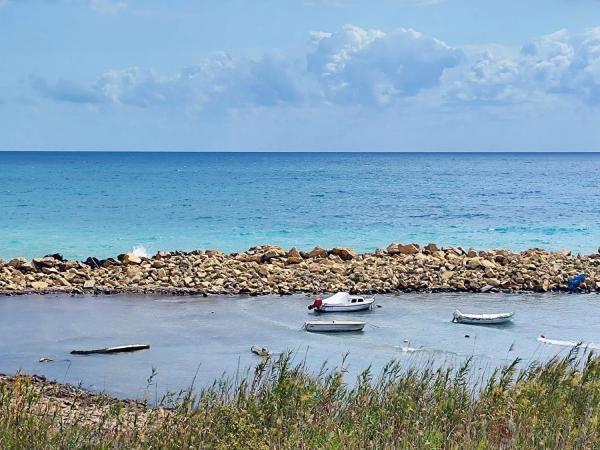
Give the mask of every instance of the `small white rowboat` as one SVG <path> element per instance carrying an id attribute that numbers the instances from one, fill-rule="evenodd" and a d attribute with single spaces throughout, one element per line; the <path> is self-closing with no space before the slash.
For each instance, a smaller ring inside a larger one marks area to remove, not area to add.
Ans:
<path id="1" fill-rule="evenodd" d="M 366 322 L 360 321 L 353 321 L 335 320 L 330 321 L 305 321 L 304 327 L 307 331 L 312 332 L 345 332 L 362 331 L 366 324 Z"/>
<path id="2" fill-rule="evenodd" d="M 366 310 L 370 309 L 374 302 L 374 298 L 366 298 L 361 296 L 351 295 L 346 292 L 339 292 L 330 297 L 325 299 L 317 298 L 312 304 L 308 306 L 309 311 L 313 309 L 318 312 L 348 312 Z"/>
<path id="3" fill-rule="evenodd" d="M 487 325 L 502 324 L 507 322 L 511 320 L 515 312 L 502 313 L 490 314 L 472 314 L 462 313 L 458 310 L 456 310 L 453 315 L 453 319 L 452 322 L 458 323 Z"/>

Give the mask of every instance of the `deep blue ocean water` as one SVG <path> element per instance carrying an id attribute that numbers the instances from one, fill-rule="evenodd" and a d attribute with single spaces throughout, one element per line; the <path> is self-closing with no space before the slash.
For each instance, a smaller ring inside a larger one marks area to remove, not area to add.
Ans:
<path id="1" fill-rule="evenodd" d="M 307 250 L 318 244 L 327 247 L 344 244 L 365 252 L 386 246 L 392 241 L 442 244 L 481 248 L 500 247 L 518 250 L 533 247 L 580 252 L 595 252 L 600 244 L 600 154 L 453 154 L 293 153 L 38 153 L 0 152 L 0 258 L 19 256 L 34 257 L 58 251 L 71 258 L 114 256 L 141 244 L 151 253 L 160 250 L 215 248 L 229 252 L 268 242 Z"/>

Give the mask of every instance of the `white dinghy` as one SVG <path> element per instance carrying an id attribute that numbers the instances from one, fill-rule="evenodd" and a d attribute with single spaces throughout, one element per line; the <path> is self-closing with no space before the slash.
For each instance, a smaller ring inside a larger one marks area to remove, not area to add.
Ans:
<path id="1" fill-rule="evenodd" d="M 456 310 L 453 315 L 452 322 L 457 323 L 471 324 L 488 325 L 502 324 L 511 320 L 515 312 L 502 313 L 480 314 L 473 314 L 463 313 L 458 310 Z"/>
<path id="2" fill-rule="evenodd" d="M 353 321 L 335 320 L 330 321 L 305 321 L 304 327 L 307 331 L 312 332 L 351 332 L 362 331 L 366 324 L 366 322 L 360 321 Z"/>
<path id="3" fill-rule="evenodd" d="M 346 292 L 339 292 L 330 297 L 323 299 L 317 297 L 313 303 L 308 306 L 309 311 L 313 309 L 318 312 L 348 312 L 366 310 L 371 309 L 374 302 L 374 298 L 366 298 L 362 296 L 352 295 Z"/>

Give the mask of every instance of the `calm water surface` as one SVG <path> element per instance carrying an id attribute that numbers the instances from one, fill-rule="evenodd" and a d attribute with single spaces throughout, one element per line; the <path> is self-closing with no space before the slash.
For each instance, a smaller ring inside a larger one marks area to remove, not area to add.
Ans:
<path id="1" fill-rule="evenodd" d="M 43 374 L 61 381 L 77 384 L 119 396 L 140 398 L 147 394 L 147 379 L 155 368 L 158 372 L 149 395 L 188 388 L 196 375 L 195 386 L 206 386 L 224 373 L 233 375 L 255 365 L 260 359 L 250 352 L 250 345 L 257 344 L 276 352 L 295 351 L 297 360 L 306 358 L 311 368 L 316 369 L 325 361 L 337 366 L 347 352 L 350 378 L 371 364 L 376 370 L 392 359 L 398 359 L 407 366 L 434 360 L 438 363 L 458 364 L 472 354 L 475 358 L 476 373 L 483 373 L 518 356 L 527 360 L 548 358 L 558 353 L 567 354 L 564 348 L 540 344 L 536 339 L 540 332 L 551 338 L 600 342 L 598 295 L 535 294 L 521 295 L 493 294 L 405 294 L 397 296 L 378 296 L 377 301 L 382 307 L 369 312 L 342 315 L 328 314 L 326 318 L 351 318 L 368 321 L 364 332 L 356 334 L 315 334 L 302 331 L 303 321 L 315 317 L 305 309 L 310 299 L 304 296 L 247 298 L 233 297 L 196 298 L 110 297 L 30 296 L 0 298 L 0 371 L 6 373 L 19 371 Z M 455 308 L 472 312 L 513 310 L 517 313 L 513 324 L 501 327 L 487 327 L 452 324 L 450 320 Z M 146 342 L 151 344 L 150 350 L 130 354 L 81 356 L 70 356 L 71 349 Z M 420 352 L 406 353 L 401 351 L 404 339 L 410 339 L 410 347 L 421 348 Z M 37 362 L 41 356 L 55 359 L 53 363 L 44 364 Z"/>

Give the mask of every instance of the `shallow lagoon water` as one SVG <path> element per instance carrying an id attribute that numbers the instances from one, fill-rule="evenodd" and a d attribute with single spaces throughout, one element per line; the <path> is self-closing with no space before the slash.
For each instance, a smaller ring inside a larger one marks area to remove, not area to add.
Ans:
<path id="1" fill-rule="evenodd" d="M 222 375 L 242 374 L 261 360 L 249 349 L 254 344 L 267 347 L 274 352 L 294 351 L 296 360 L 306 359 L 309 367 L 316 371 L 326 361 L 330 367 L 339 365 L 346 354 L 349 379 L 370 365 L 375 371 L 394 358 L 408 366 L 428 363 L 459 365 L 468 356 L 474 357 L 475 374 L 485 374 L 495 367 L 519 357 L 525 361 L 545 360 L 557 354 L 566 355 L 569 348 L 540 344 L 535 338 L 541 333 L 551 338 L 600 342 L 598 295 L 536 294 L 489 294 L 403 294 L 396 296 L 377 296 L 377 303 L 383 307 L 362 313 L 320 315 L 326 319 L 349 318 L 368 321 L 364 333 L 321 334 L 307 333 L 301 328 L 304 321 L 316 317 L 306 309 L 311 300 L 308 296 L 222 297 L 79 296 L 73 297 L 64 295 L 4 297 L 0 299 L 0 372 L 11 373 L 18 371 L 41 374 L 50 378 L 123 397 L 140 398 L 188 388 L 194 380 L 194 387 L 207 386 Z M 465 312 L 495 312 L 511 310 L 516 312 L 513 324 L 496 327 L 451 324 L 452 313 L 457 307 Z M 150 343 L 151 349 L 130 354 L 75 356 L 68 354 L 74 348 L 92 348 L 131 343 Z M 421 349 L 417 352 L 402 352 L 405 338 L 410 340 L 410 347 Z M 150 388 L 147 380 L 154 368 L 158 371 Z M 44 364 L 38 362 L 40 357 L 53 358 L 54 362 Z"/>

